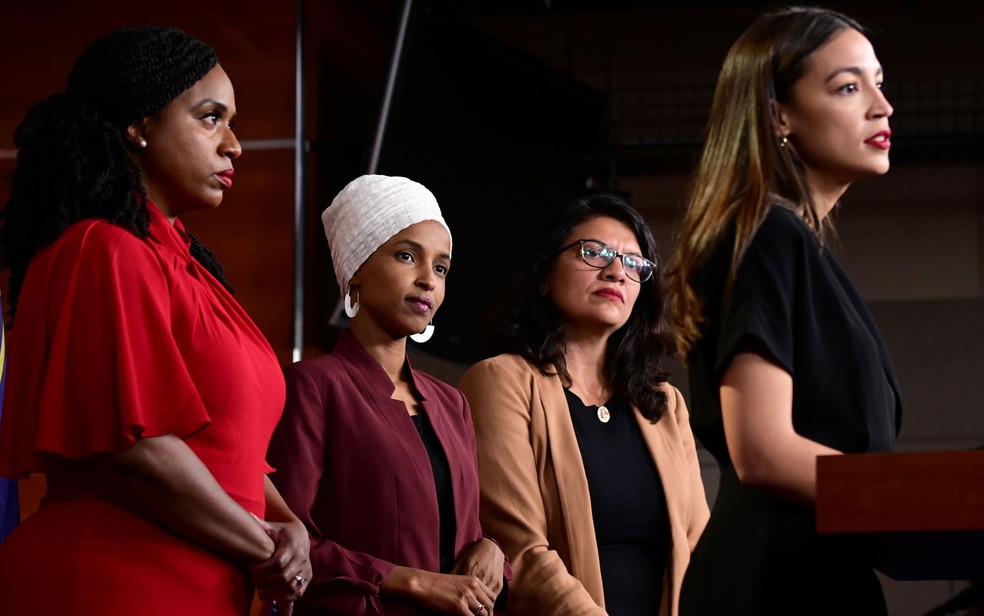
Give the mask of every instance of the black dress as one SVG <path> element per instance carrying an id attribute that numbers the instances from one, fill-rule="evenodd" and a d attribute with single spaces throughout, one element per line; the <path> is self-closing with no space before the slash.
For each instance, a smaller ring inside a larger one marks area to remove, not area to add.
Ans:
<path id="1" fill-rule="evenodd" d="M 660 610 L 665 572 L 671 541 L 666 501 L 658 471 L 641 433 L 632 408 L 626 400 L 617 397 L 604 405 L 609 411 L 606 422 L 599 421 L 598 406 L 586 406 L 576 395 L 565 389 L 573 426 L 583 461 L 589 489 L 595 535 L 598 547 L 606 610 L 609 616 L 656 616 Z"/>
<path id="2" fill-rule="evenodd" d="M 716 250 L 699 273 L 695 287 L 708 320 L 687 359 L 690 383 L 692 428 L 696 438 L 714 455 L 721 468 L 720 488 L 708 524 L 694 552 L 681 591 L 681 614 L 706 616 L 720 614 L 885 614 L 886 609 L 881 588 L 860 542 L 816 535 L 814 509 L 787 504 L 760 490 L 742 485 L 738 480 L 725 441 L 719 393 L 720 379 L 736 353 L 749 349 L 766 352 L 794 378 L 792 418 L 797 434 L 847 453 L 882 452 L 893 449 L 902 416 L 896 380 L 888 353 L 869 311 L 838 262 L 794 212 L 775 205 L 767 215 L 741 263 L 732 294 L 726 298 L 724 292 L 734 234 Z"/>

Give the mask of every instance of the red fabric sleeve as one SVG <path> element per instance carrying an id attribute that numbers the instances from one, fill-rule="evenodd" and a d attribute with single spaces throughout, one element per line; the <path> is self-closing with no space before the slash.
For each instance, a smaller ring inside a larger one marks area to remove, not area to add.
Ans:
<path id="1" fill-rule="evenodd" d="M 17 426 L 4 433 L 18 435 L 16 444 L 5 439 L 5 457 L 20 473 L 39 470 L 33 456 L 39 452 L 53 452 L 72 459 L 129 448 L 140 438 L 171 434 L 184 438 L 209 425 L 210 419 L 183 360 L 172 322 L 174 297 L 183 291 L 175 288 L 167 267 L 178 266 L 161 258 L 152 240 L 141 240 L 125 230 L 104 222 L 87 221 L 70 228 L 56 243 L 38 255 L 28 272 L 10 339 L 12 348 L 11 377 Z M 15 447 L 18 455 L 11 458 L 9 448 Z"/>

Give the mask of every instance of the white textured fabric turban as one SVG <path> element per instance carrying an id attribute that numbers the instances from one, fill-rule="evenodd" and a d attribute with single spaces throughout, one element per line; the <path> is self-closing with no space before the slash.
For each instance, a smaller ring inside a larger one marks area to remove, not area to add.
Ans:
<path id="1" fill-rule="evenodd" d="M 424 186 L 407 178 L 379 175 L 364 175 L 353 180 L 340 191 L 321 215 L 331 253 L 336 277 L 343 296 L 348 293 L 350 281 L 361 266 L 379 247 L 402 230 L 421 221 L 432 220 L 439 222 L 451 234 L 433 194 Z"/>

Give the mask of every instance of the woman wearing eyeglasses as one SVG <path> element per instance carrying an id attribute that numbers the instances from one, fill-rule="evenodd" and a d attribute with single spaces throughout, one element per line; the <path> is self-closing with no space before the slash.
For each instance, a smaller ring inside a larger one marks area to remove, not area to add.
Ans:
<path id="1" fill-rule="evenodd" d="M 482 528 L 499 542 L 512 565 L 514 576 L 510 589 L 511 613 L 545 615 L 606 615 L 675 614 L 680 585 L 692 550 L 709 516 L 686 407 L 678 390 L 668 384 L 664 365 L 674 346 L 663 325 L 663 297 L 654 240 L 642 216 L 620 197 L 597 193 L 562 210 L 543 230 L 522 274 L 514 308 L 506 315 L 500 340 L 506 352 L 469 368 L 460 384 L 471 406 L 478 444 Z"/>

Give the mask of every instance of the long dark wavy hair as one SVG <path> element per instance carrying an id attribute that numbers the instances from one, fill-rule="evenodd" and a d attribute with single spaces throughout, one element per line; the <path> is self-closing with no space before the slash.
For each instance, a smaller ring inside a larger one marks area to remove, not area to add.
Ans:
<path id="1" fill-rule="evenodd" d="M 491 342 L 496 351 L 519 354 L 547 375 L 557 374 L 568 388 L 572 383 L 566 367 L 563 316 L 545 291 L 548 276 L 561 247 L 568 241 L 575 227 L 594 218 L 605 217 L 617 220 L 632 229 L 644 257 L 659 265 L 656 243 L 644 217 L 623 198 L 611 193 L 597 193 L 580 199 L 557 212 L 547 223 L 531 247 L 512 307 L 503 312 L 500 325 L 501 334 Z M 651 279 L 640 284 L 640 292 L 627 322 L 608 338 L 603 374 L 616 395 L 623 396 L 652 422 L 656 422 L 666 409 L 667 395 L 657 386 L 669 379 L 664 363 L 673 356 L 674 344 L 664 322 L 664 289 L 661 275 L 658 269 Z"/>
<path id="2" fill-rule="evenodd" d="M 58 238 L 73 223 L 90 218 L 100 218 L 127 229 L 140 238 L 148 237 L 150 217 L 140 171 L 131 155 L 123 135 L 128 126 L 156 112 L 205 75 L 219 61 L 213 49 L 177 28 L 146 27 L 116 30 L 91 44 L 78 58 L 70 74 L 66 91 L 49 97 L 33 105 L 14 133 L 14 141 L 19 151 L 11 178 L 11 196 L 0 215 L 0 268 L 10 270 L 8 302 L 12 319 L 26 272 L 35 255 Z M 191 252 L 230 292 L 234 291 L 225 278 L 223 267 L 209 250 L 192 236 Z"/>

